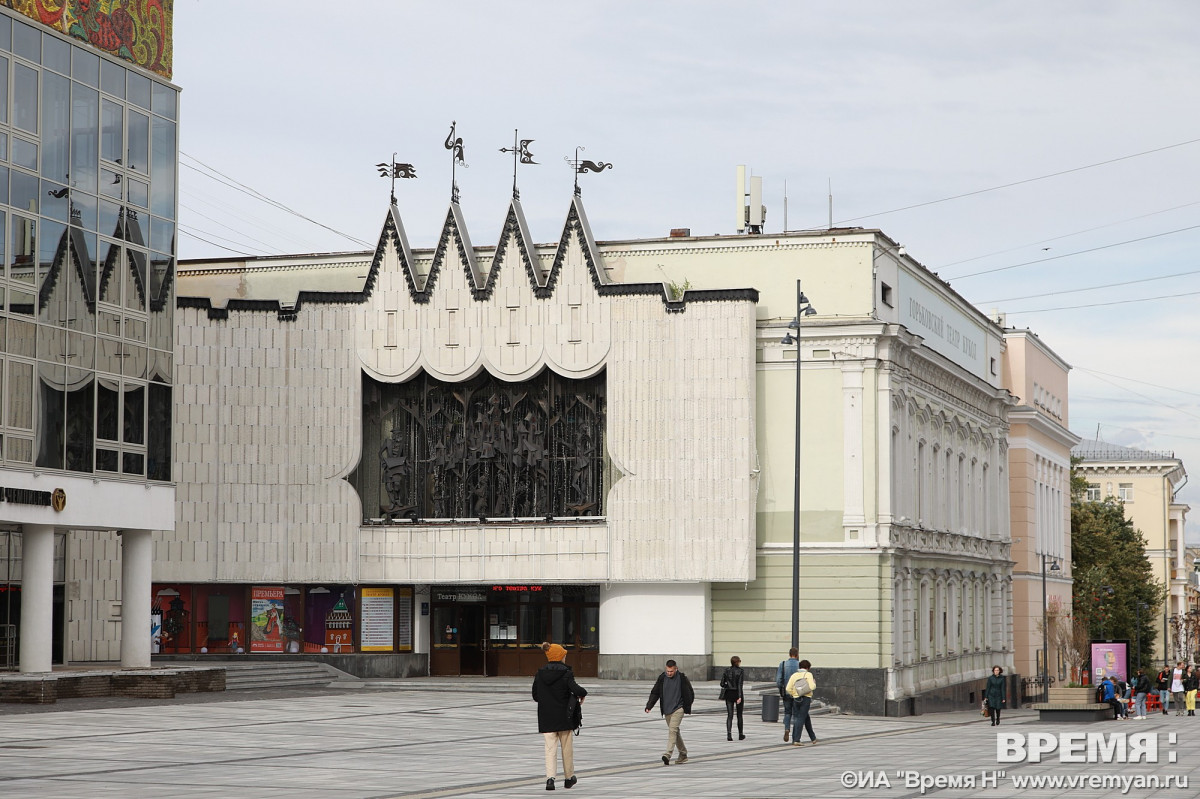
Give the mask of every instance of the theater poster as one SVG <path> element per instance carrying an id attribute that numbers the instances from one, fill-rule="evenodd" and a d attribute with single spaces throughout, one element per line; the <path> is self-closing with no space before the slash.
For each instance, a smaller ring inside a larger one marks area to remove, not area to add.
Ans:
<path id="1" fill-rule="evenodd" d="M 284 588 L 280 586 L 264 587 L 256 586 L 251 588 L 251 631 L 250 652 L 280 652 L 284 650 L 285 640 L 282 633 L 282 624 L 284 616 Z"/>

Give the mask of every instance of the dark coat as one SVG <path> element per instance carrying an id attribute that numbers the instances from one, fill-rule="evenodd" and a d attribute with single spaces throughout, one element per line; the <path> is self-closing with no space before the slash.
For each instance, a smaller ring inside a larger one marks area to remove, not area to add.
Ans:
<path id="1" fill-rule="evenodd" d="M 685 715 L 691 715 L 694 698 L 694 692 L 690 681 L 682 671 L 677 671 L 677 676 L 682 680 L 681 691 L 681 697 Z M 664 670 L 659 676 L 650 694 L 646 710 L 650 710 L 661 698 L 666 674 Z"/>
<path id="2" fill-rule="evenodd" d="M 721 679 L 721 684 L 724 686 L 722 698 L 726 701 L 736 702 L 739 698 L 744 700 L 743 686 L 744 678 L 744 671 L 741 667 L 730 666 L 725 669 Z"/>
<path id="3" fill-rule="evenodd" d="M 555 732 L 574 729 L 573 718 L 573 704 L 570 699 L 573 696 L 579 698 L 586 697 L 587 691 L 576 683 L 572 669 L 563 662 L 549 662 L 540 669 L 535 676 L 532 687 L 532 698 L 538 702 L 538 728 L 540 733 Z"/>
<path id="4" fill-rule="evenodd" d="M 993 675 L 987 678 L 985 692 L 985 696 L 990 707 L 995 708 L 1002 708 L 1005 703 L 1007 691 L 1007 679 L 1002 675 Z"/>

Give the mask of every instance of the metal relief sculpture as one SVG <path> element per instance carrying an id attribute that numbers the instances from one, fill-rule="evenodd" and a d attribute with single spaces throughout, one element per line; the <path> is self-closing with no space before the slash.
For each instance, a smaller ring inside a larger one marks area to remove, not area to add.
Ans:
<path id="1" fill-rule="evenodd" d="M 402 385 L 380 384 L 364 376 L 364 452 L 378 452 L 378 482 L 373 481 L 374 469 L 361 467 L 355 479 L 364 502 L 364 514 L 414 519 L 585 516 L 601 514 L 603 435 L 605 376 L 573 381 L 547 371 L 531 381 L 510 384 L 485 374 L 463 384 L 447 384 L 424 375 Z"/>

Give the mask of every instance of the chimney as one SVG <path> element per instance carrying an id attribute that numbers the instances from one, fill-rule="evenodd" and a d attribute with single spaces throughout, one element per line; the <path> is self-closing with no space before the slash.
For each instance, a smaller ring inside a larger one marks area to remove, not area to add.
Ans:
<path id="1" fill-rule="evenodd" d="M 670 238 L 690 237 L 691 233 L 690 228 L 675 228 L 670 230 Z"/>

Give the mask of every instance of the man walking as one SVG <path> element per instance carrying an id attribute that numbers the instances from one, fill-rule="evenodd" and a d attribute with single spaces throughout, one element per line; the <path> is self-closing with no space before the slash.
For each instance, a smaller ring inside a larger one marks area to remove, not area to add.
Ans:
<path id="1" fill-rule="evenodd" d="M 781 661 L 777 669 L 776 682 L 782 701 L 784 710 L 783 717 L 783 724 L 784 728 L 783 737 L 784 742 L 789 742 L 794 705 L 794 699 L 786 692 L 786 687 L 791 677 L 799 669 L 798 648 L 791 648 L 787 659 Z"/>
<path id="2" fill-rule="evenodd" d="M 661 758 L 664 765 L 669 765 L 672 752 L 677 748 L 679 753 L 675 763 L 682 764 L 688 761 L 687 747 L 680 733 L 680 725 L 684 715 L 691 715 L 694 696 L 692 685 L 686 675 L 679 671 L 675 660 L 666 660 L 665 671 L 660 675 L 651 691 L 645 711 L 648 714 L 656 703 L 660 703 L 660 708 L 668 727 L 668 738 L 666 751 Z"/>
<path id="3" fill-rule="evenodd" d="M 1185 688 L 1183 682 L 1186 676 L 1185 661 L 1179 661 L 1171 676 L 1170 690 L 1175 707 L 1177 716 L 1183 715 L 1185 698 Z"/>
<path id="4" fill-rule="evenodd" d="M 812 695 L 815 690 L 815 678 L 809 670 L 812 664 L 807 660 L 800 660 L 798 669 L 791 677 L 786 687 L 787 693 L 793 698 L 792 735 L 792 745 L 801 747 L 800 735 L 802 730 L 807 731 L 810 741 L 810 745 L 818 742 L 812 727 L 810 712 Z"/>
<path id="5" fill-rule="evenodd" d="M 555 790 L 558 751 L 561 746 L 565 789 L 571 789 L 577 782 L 573 765 L 574 702 L 582 703 L 588 692 L 576 683 L 572 669 L 564 663 L 568 652 L 562 646 L 552 643 L 542 643 L 542 649 L 549 661 L 539 669 L 533 681 L 532 696 L 538 703 L 538 729 L 544 736 L 545 752 L 546 790 Z"/>

